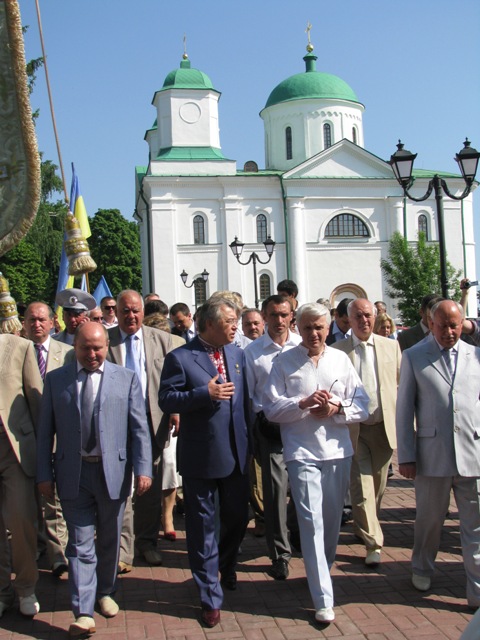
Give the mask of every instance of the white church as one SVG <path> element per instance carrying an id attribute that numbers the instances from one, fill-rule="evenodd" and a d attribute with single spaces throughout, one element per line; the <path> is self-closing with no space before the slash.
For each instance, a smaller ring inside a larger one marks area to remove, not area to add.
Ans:
<path id="1" fill-rule="evenodd" d="M 155 290 L 168 305 L 183 300 L 193 309 L 216 290 L 238 290 L 249 307 L 276 291 L 276 284 L 287 277 L 298 284 L 300 303 L 324 297 L 334 305 L 345 296 L 386 300 L 389 313 L 396 317 L 395 302 L 387 297 L 379 260 L 387 257 L 389 239 L 396 230 L 415 242 L 419 231 L 425 231 L 428 241 L 438 241 L 435 196 L 419 203 L 405 199 L 389 163 L 365 148 L 362 118 L 364 107 L 351 87 L 337 76 L 317 71 L 313 46 L 309 43 L 301 72 L 285 79 L 272 90 L 260 112 L 265 132 L 265 169 L 259 168 L 253 160 L 238 170 L 235 160 L 224 158 L 220 144 L 218 103 L 220 95 L 206 74 L 192 66 L 185 53 L 179 67 L 167 74 L 162 87 L 154 94 L 155 121 L 144 137 L 149 147 L 148 166 L 136 167 L 136 218 L 140 226 L 144 292 Z M 475 281 L 475 254 L 472 193 L 462 202 L 444 197 L 446 249 L 449 262 Z M 416 181 L 410 192 L 421 198 L 434 172 L 413 170 Z M 253 253 L 257 256 L 255 283 L 253 263 L 240 267 L 229 245 L 236 240 L 244 244 L 241 262 L 246 262 Z M 442 174 L 447 177 L 450 191 L 459 196 L 466 184 L 460 175 Z M 276 243 L 270 262 L 263 243 L 270 237 Z M 475 286 L 469 304 L 471 313 L 476 315 Z M 179 274 L 188 274 L 186 289 Z"/>

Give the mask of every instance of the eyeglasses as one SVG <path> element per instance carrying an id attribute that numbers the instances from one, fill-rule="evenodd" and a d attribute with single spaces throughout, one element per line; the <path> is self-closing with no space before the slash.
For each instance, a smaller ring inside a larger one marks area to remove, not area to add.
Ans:
<path id="1" fill-rule="evenodd" d="M 352 406 L 355 397 L 357 392 L 358 387 L 356 386 L 354 390 L 353 394 L 350 400 L 342 400 L 340 404 L 344 408 L 348 408 Z M 329 391 L 329 393 L 331 393 L 333 386 L 340 380 L 336 379 L 331 385 Z"/>
<path id="2" fill-rule="evenodd" d="M 106 310 L 114 310 L 116 309 L 116 305 L 104 305 L 103 309 Z"/>

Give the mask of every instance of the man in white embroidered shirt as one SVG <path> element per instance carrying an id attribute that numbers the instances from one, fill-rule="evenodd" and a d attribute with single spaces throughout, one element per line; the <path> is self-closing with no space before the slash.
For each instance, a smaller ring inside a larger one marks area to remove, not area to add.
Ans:
<path id="1" fill-rule="evenodd" d="M 263 397 L 263 409 L 268 419 L 280 423 L 284 459 L 287 466 L 291 489 L 297 511 L 302 549 L 310 592 L 316 610 L 315 619 L 321 623 L 330 623 L 335 619 L 332 581 L 329 572 L 335 558 L 345 493 L 348 486 L 353 449 L 347 424 L 364 420 L 368 414 L 368 398 L 361 382 L 347 356 L 329 347 L 325 343 L 329 330 L 330 314 L 325 306 L 310 302 L 297 309 L 297 321 L 302 341 L 298 346 L 281 353 L 274 359 Z"/>

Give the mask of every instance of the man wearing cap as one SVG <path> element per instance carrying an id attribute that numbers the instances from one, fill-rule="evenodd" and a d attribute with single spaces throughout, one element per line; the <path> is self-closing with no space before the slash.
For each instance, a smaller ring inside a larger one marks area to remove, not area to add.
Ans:
<path id="1" fill-rule="evenodd" d="M 92 310 L 96 307 L 96 302 L 94 297 L 86 292 L 76 288 L 64 289 L 56 295 L 55 304 L 63 308 L 63 318 L 65 325 L 65 329 L 54 336 L 54 339 L 73 346 L 75 330 L 81 324 L 89 321 L 88 312 Z"/>

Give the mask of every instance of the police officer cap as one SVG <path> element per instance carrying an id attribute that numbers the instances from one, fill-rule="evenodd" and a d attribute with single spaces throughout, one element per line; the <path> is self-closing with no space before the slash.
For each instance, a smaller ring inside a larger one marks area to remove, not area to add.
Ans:
<path id="1" fill-rule="evenodd" d="M 55 300 L 56 304 L 66 309 L 77 311 L 88 311 L 93 309 L 97 306 L 95 298 L 87 292 L 74 288 L 69 288 L 58 293 Z"/>

